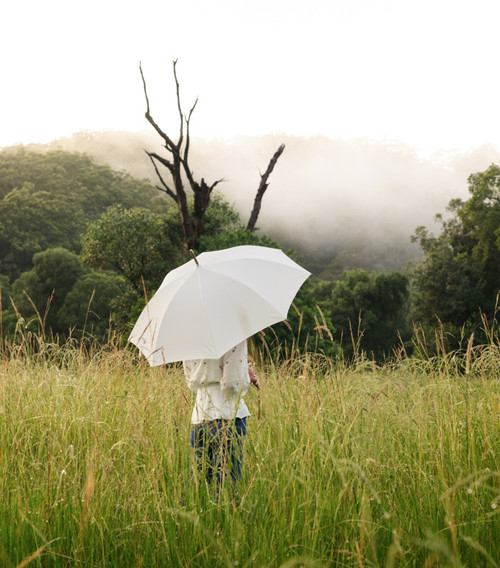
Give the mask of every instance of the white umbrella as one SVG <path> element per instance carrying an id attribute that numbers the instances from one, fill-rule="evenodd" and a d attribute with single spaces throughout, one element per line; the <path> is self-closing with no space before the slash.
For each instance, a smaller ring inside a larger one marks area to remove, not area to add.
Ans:
<path id="1" fill-rule="evenodd" d="M 217 359 L 234 346 L 264 328 L 286 319 L 290 305 L 299 288 L 310 274 L 284 254 L 281 250 L 258 246 L 239 246 L 228 249 L 204 253 L 168 273 L 157 291 L 148 303 L 139 317 L 128 339 L 137 346 L 152 366 L 181 360 L 207 358 Z"/>

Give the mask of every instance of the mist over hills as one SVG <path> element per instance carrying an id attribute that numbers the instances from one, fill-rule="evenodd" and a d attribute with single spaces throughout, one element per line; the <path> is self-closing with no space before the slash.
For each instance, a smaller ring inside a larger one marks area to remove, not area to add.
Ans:
<path id="1" fill-rule="evenodd" d="M 204 177 L 207 182 L 224 179 L 218 188 L 240 213 L 243 223 L 248 219 L 260 178 L 273 154 L 282 142 L 287 146 L 270 178 L 270 185 L 265 195 L 258 225 L 262 232 L 276 239 L 284 247 L 295 247 L 299 259 L 314 273 L 327 278 L 336 278 L 343 269 L 360 267 L 378 271 L 403 269 L 409 260 L 419 255 L 419 249 L 409 241 L 417 226 L 424 225 L 439 233 L 439 226 L 434 223 L 435 213 L 444 213 L 451 198 L 468 198 L 467 179 L 471 173 L 483 170 L 500 159 L 500 152 L 489 145 L 465 153 L 454 152 L 423 158 L 412 149 L 402 144 L 365 140 L 335 140 L 324 137 L 295 137 L 277 134 L 257 137 L 207 140 L 191 138 L 190 164 L 196 178 Z M 28 150 L 60 149 L 87 153 L 99 162 L 118 170 L 126 170 L 136 177 L 149 179 L 156 185 L 156 176 L 144 149 L 162 152 L 161 139 L 153 132 L 138 133 L 106 131 L 76 133 L 71 138 L 58 139 L 47 145 L 27 145 Z"/>

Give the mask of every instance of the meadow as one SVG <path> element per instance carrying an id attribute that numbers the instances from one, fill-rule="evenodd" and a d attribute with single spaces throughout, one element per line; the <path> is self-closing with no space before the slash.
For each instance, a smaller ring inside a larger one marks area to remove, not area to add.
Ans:
<path id="1" fill-rule="evenodd" d="M 181 367 L 151 368 L 131 349 L 85 347 L 76 342 L 58 346 L 33 337 L 2 347 L 0 362 L 0 566 L 5 567 L 251 567 L 496 567 L 500 566 L 500 346 L 493 340 L 490 345 L 455 353 L 405 358 L 380 366 L 360 355 L 350 365 L 314 354 L 296 355 L 280 362 L 267 355 L 256 353 L 262 390 L 251 389 L 246 399 L 253 416 L 249 422 L 244 471 L 237 500 L 224 492 L 218 500 L 195 482 L 188 439 L 193 398 L 184 381 Z"/>

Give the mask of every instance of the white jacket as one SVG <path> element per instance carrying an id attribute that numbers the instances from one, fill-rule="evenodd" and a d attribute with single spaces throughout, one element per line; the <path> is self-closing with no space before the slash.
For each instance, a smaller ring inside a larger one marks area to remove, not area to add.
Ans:
<path id="1" fill-rule="evenodd" d="M 243 399 L 250 385 L 250 379 L 248 369 L 247 344 L 245 340 L 227 352 L 219 359 L 201 359 L 184 361 L 183 365 L 187 383 L 189 388 L 197 393 L 196 400 L 191 419 L 192 424 L 218 419 L 224 419 L 228 420 L 247 417 L 250 413 Z"/>

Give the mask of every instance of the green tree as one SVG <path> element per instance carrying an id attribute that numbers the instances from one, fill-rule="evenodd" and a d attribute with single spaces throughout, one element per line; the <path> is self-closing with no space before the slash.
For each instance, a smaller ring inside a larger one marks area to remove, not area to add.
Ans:
<path id="1" fill-rule="evenodd" d="M 344 272 L 339 280 L 331 284 L 330 298 L 321 302 L 336 327 L 335 339 L 341 343 L 345 354 L 351 358 L 358 349 L 379 360 L 390 356 L 394 347 L 400 343 L 400 337 L 404 340 L 408 338 L 407 306 L 409 295 L 409 284 L 407 278 L 398 272 L 394 272 L 378 274 L 361 269 Z M 326 296 L 325 286 L 321 295 Z"/>
<path id="2" fill-rule="evenodd" d="M 288 358 L 293 347 L 298 354 L 311 352 L 322 353 L 329 357 L 338 357 L 342 352 L 340 345 L 335 339 L 336 326 L 332 321 L 329 312 L 323 309 L 316 295 L 317 288 L 320 283 L 313 278 L 309 278 L 302 285 L 292 303 L 286 322 L 274 325 L 270 331 L 265 331 L 266 338 L 270 338 L 270 342 L 273 347 L 280 350 L 283 355 Z"/>
<path id="3" fill-rule="evenodd" d="M 57 315 L 58 324 L 60 329 L 79 337 L 85 333 L 99 340 L 105 339 L 108 333 L 116 327 L 116 321 L 112 314 L 116 309 L 116 301 L 120 299 L 127 290 L 128 285 L 124 278 L 118 275 L 101 272 L 92 272 L 86 274 L 77 280 L 65 298 L 62 306 Z"/>
<path id="4" fill-rule="evenodd" d="M 472 332 L 478 341 L 484 340 L 482 316 L 493 319 L 497 296 L 500 289 L 500 166 L 492 165 L 485 172 L 473 174 L 468 178 L 470 197 L 467 201 L 456 199 L 451 201 L 448 208 L 451 217 L 445 220 L 438 216 L 442 226 L 439 236 L 434 237 L 423 226 L 417 229 L 412 239 L 420 244 L 425 256 L 421 264 L 414 269 L 413 280 L 412 319 L 429 329 L 443 324 L 448 332 L 449 347 L 456 348 L 465 335 L 466 340 Z"/>
<path id="5" fill-rule="evenodd" d="M 83 237 L 82 259 L 85 264 L 94 269 L 112 270 L 122 275 L 129 283 L 136 295 L 142 295 L 145 284 L 149 292 L 157 287 L 167 272 L 176 266 L 185 253 L 174 230 L 170 227 L 166 216 L 141 208 L 126 210 L 120 206 L 113 206 L 97 220 L 91 224 Z"/>
<path id="6" fill-rule="evenodd" d="M 56 196 L 46 191 L 36 191 L 32 183 L 27 183 L 20 188 L 15 188 L 0 201 L 0 271 L 13 279 L 32 266 L 33 255 L 51 247 L 61 246 L 69 250 L 77 251 L 78 247 L 78 234 L 84 230 L 85 225 L 81 208 L 67 196 Z"/>
<path id="7" fill-rule="evenodd" d="M 416 237 L 425 253 L 425 260 L 413 270 L 414 288 L 412 299 L 412 319 L 429 327 L 438 326 L 438 322 L 451 324 L 457 334 L 464 324 L 468 323 L 474 327 L 480 320 L 479 310 L 484 310 L 488 306 L 485 281 L 481 272 L 471 261 L 470 254 L 466 251 L 465 241 L 469 239 L 463 232 L 463 227 L 454 220 L 443 224 L 443 229 L 439 239 L 431 236 L 422 228 L 418 228 Z M 464 238 L 459 239 L 461 233 Z"/>
<path id="8" fill-rule="evenodd" d="M 33 268 L 21 274 L 19 278 L 13 283 L 13 298 L 17 309 L 26 322 L 31 320 L 35 328 L 45 331 L 51 330 L 59 334 L 62 330 L 59 325 L 57 314 L 76 281 L 82 276 L 84 270 L 77 255 L 61 247 L 57 247 L 35 254 L 33 260 Z"/>
<path id="9" fill-rule="evenodd" d="M 500 289 L 500 165 L 491 165 L 485 172 L 472 174 L 468 180 L 471 197 L 462 204 L 458 202 L 456 209 L 456 213 L 462 224 L 464 233 L 468 235 L 469 251 L 474 265 L 481 273 L 485 282 L 485 292 L 490 302 Z"/>

